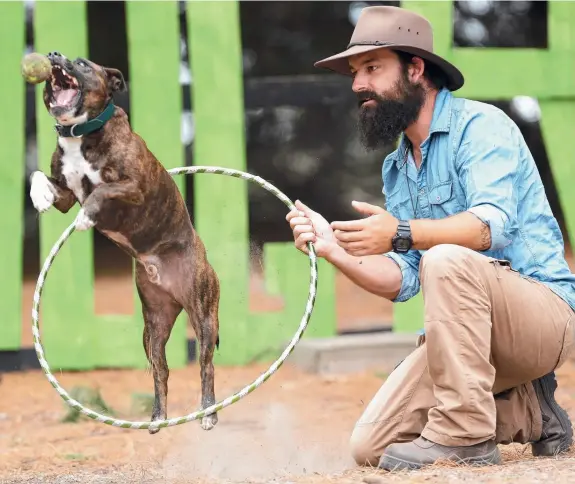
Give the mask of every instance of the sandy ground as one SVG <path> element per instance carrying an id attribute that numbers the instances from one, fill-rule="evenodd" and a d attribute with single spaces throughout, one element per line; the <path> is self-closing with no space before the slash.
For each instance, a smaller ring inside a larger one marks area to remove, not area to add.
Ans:
<path id="1" fill-rule="evenodd" d="M 530 446 L 504 446 L 505 465 L 487 469 L 432 468 L 425 471 L 391 475 L 374 469 L 356 469 L 349 455 L 348 440 L 353 424 L 370 398 L 382 383 L 385 376 L 374 372 L 342 376 L 321 377 L 302 373 L 286 364 L 271 379 L 249 396 L 220 413 L 218 425 L 211 431 L 204 432 L 196 422 L 162 430 L 152 437 L 147 431 L 120 429 L 90 421 L 61 423 L 68 409 L 40 371 L 4 374 L 0 383 L 0 482 L 109 483 L 275 482 L 311 483 L 332 482 L 336 484 L 402 482 L 452 483 L 471 482 L 575 482 L 575 451 L 562 458 L 535 459 L 531 457 Z M 149 416 L 132 408 L 132 398 L 135 393 L 152 393 L 152 378 L 147 372 L 127 370 L 61 374 L 56 376 L 69 391 L 78 385 L 99 389 L 104 400 L 119 418 L 147 420 Z M 198 367 L 192 365 L 184 369 L 171 371 L 168 416 L 184 415 L 198 408 L 199 388 Z M 265 367 L 254 366 L 246 368 L 216 368 L 216 390 L 218 398 L 227 396 L 258 376 Z M 575 365 L 569 361 L 559 372 L 558 399 L 575 419 Z"/>
<path id="2" fill-rule="evenodd" d="M 251 395 L 220 413 L 218 425 L 210 432 L 203 431 L 197 422 L 162 430 L 152 437 L 147 431 L 120 429 L 84 420 L 77 423 L 61 422 L 68 409 L 40 371 L 0 374 L 0 483 L 202 483 L 211 482 L 352 483 L 383 484 L 388 482 L 439 483 L 575 482 L 575 450 L 560 458 L 533 459 L 529 446 L 508 446 L 503 448 L 504 464 L 493 468 L 477 469 L 434 467 L 422 472 L 390 474 L 372 469 L 357 469 L 349 455 L 348 440 L 355 421 L 386 376 L 375 372 L 333 377 L 304 374 L 291 367 L 287 362 L 277 374 Z M 144 371 L 114 371 L 57 374 L 62 385 L 69 391 L 77 386 L 99 389 L 104 400 L 119 418 L 148 421 L 150 414 L 133 408 L 133 396 L 141 393 L 153 395 L 152 375 Z M 388 325 L 392 318 L 392 305 L 366 293 L 338 273 L 336 285 L 337 325 L 339 330 Z M 133 295 L 129 271 L 122 274 L 100 273 L 95 284 L 96 312 L 101 313 L 131 313 Z M 199 373 L 196 365 L 170 372 L 169 417 L 190 413 L 199 407 Z M 224 398 L 259 376 L 265 366 L 252 366 L 245 368 L 216 368 L 216 391 L 218 399 Z M 560 386 L 557 397 L 575 421 L 575 364 L 570 362 L 558 372 Z M 282 302 L 264 294 L 260 274 L 254 273 L 251 280 L 250 305 L 253 311 L 278 309 Z M 25 281 L 23 304 L 23 346 L 30 346 L 29 312 L 35 279 Z"/>

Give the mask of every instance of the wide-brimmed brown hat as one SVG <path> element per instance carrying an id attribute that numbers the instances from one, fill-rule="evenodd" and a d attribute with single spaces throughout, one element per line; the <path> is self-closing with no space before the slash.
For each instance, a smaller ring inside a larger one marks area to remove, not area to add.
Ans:
<path id="1" fill-rule="evenodd" d="M 427 19 L 409 10 L 397 7 L 387 6 L 372 6 L 363 8 L 346 50 L 340 53 L 319 61 L 313 64 L 317 67 L 325 68 L 344 75 L 351 75 L 348 59 L 351 56 L 382 48 L 389 48 L 409 53 L 419 57 L 441 69 L 447 77 L 447 89 L 454 91 L 462 87 L 464 83 L 464 78 L 461 72 L 453 65 L 433 52 L 433 34 L 432 27 Z"/>

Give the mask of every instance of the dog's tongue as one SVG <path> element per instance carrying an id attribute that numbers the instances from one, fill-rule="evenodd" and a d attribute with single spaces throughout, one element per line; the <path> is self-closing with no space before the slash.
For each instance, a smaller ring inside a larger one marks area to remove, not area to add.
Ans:
<path id="1" fill-rule="evenodd" d="M 62 106 L 68 105 L 72 102 L 76 95 L 78 91 L 74 89 L 67 89 L 65 90 L 59 90 L 54 93 L 54 99 L 56 104 Z"/>

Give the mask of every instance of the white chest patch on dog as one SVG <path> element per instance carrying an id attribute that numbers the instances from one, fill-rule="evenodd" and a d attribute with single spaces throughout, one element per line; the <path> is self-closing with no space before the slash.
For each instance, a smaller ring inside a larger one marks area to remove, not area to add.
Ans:
<path id="1" fill-rule="evenodd" d="M 82 183 L 84 177 L 87 177 L 94 186 L 98 186 L 102 181 L 99 170 L 94 170 L 88 161 L 84 157 L 81 150 L 81 139 L 73 138 L 65 138 L 59 137 L 58 142 L 63 151 L 62 160 L 62 173 L 66 180 L 67 186 L 74 194 L 79 202 L 83 203 L 86 197 Z"/>

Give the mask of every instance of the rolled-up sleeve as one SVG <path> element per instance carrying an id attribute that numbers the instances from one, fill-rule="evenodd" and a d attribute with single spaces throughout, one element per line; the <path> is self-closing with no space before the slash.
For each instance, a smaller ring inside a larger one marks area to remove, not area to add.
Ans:
<path id="1" fill-rule="evenodd" d="M 408 300 L 417 295 L 420 289 L 419 270 L 419 266 L 421 255 L 418 250 L 412 250 L 405 254 L 398 254 L 394 252 L 390 252 L 383 254 L 383 255 L 392 259 L 400 268 L 402 275 L 402 281 L 400 290 L 396 298 L 391 301 L 394 302 L 403 302 Z"/>
<path id="2" fill-rule="evenodd" d="M 517 191 L 514 186 L 521 157 L 520 147 L 517 141 L 517 132 L 508 118 L 501 112 L 492 112 L 488 114 L 482 113 L 476 114 L 468 120 L 462 134 L 462 140 L 458 153 L 458 170 L 466 193 L 467 211 L 473 214 L 490 227 L 491 243 L 489 250 L 500 250 L 510 244 L 517 229 Z"/>

